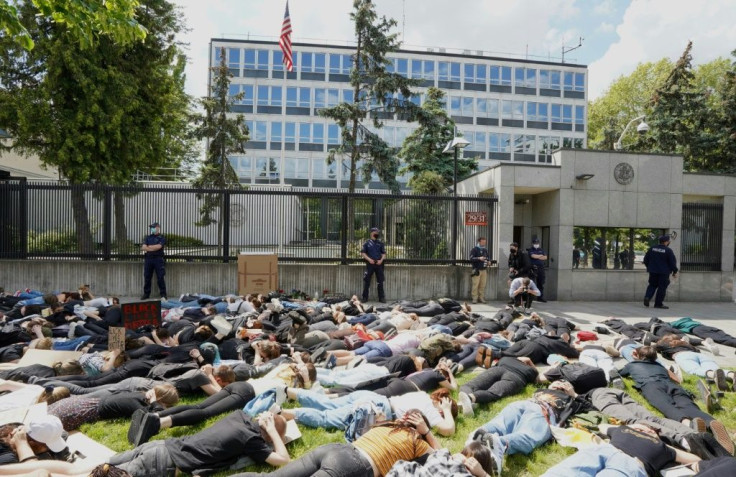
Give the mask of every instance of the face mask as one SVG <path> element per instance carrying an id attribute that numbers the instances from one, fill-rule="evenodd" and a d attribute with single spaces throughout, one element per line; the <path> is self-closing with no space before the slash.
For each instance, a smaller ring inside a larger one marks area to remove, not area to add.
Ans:
<path id="1" fill-rule="evenodd" d="M 533 244 L 533 248 L 538 249 L 540 248 L 540 244 Z"/>
<path id="2" fill-rule="evenodd" d="M 510 251 L 510 253 L 516 253 L 517 250 L 515 248 L 511 248 Z"/>
<path id="3" fill-rule="evenodd" d="M 150 234 L 152 234 L 152 235 L 156 233 L 156 228 L 150 228 Z"/>
<path id="4" fill-rule="evenodd" d="M 373 234 L 372 237 L 373 240 L 379 239 L 378 238 L 379 235 L 377 234 Z"/>

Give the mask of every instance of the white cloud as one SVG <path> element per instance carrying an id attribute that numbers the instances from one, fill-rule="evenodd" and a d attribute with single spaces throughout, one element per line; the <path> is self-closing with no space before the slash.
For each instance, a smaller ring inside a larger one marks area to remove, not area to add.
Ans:
<path id="1" fill-rule="evenodd" d="M 693 55 L 694 63 L 704 63 L 720 56 L 728 56 L 736 43 L 736 2 L 729 0 L 711 0 L 706 3 L 668 0 L 633 1 L 625 13 L 622 22 L 616 30 L 620 40 L 610 45 L 602 57 L 590 64 L 589 97 L 593 99 L 602 93 L 614 79 L 630 72 L 641 62 L 656 61 L 664 57 L 675 59 L 681 54 L 689 39 L 693 41 Z"/>
<path id="2" fill-rule="evenodd" d="M 605 33 L 610 33 L 614 31 L 615 31 L 615 27 L 612 23 L 604 22 L 600 24 L 596 30 L 596 32 Z"/>
<path id="3" fill-rule="evenodd" d="M 575 30 L 557 31 L 552 21 L 571 21 L 580 17 L 580 10 L 575 4 L 575 0 L 522 0 L 510 1 L 464 0 L 460 2 L 449 2 L 445 0 L 405 0 L 405 47 L 430 46 L 484 51 L 499 56 L 524 56 L 527 49 L 529 54 L 544 59 L 559 57 L 562 37 L 569 43 L 576 41 L 580 34 Z M 182 7 L 190 31 L 182 36 L 182 40 L 189 43 L 187 77 L 187 91 L 200 97 L 206 93 L 206 86 L 209 40 L 214 37 L 245 38 L 276 40 L 279 33 L 286 0 L 173 0 Z M 289 4 L 293 28 L 292 41 L 297 42 L 314 42 L 320 40 L 338 44 L 345 44 L 353 39 L 353 26 L 348 17 L 353 3 L 348 0 L 291 0 Z M 376 0 L 377 11 L 398 21 L 397 32 L 402 32 L 402 0 Z"/>
<path id="4" fill-rule="evenodd" d="M 605 16 L 610 15 L 616 11 L 617 9 L 615 4 L 615 0 L 603 0 L 594 7 L 594 13 Z"/>

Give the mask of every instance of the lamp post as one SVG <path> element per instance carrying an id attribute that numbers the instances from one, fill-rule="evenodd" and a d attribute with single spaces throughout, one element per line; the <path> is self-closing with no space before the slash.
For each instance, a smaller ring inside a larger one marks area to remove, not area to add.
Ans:
<path id="1" fill-rule="evenodd" d="M 457 136 L 457 128 L 455 128 L 453 140 L 449 141 L 442 153 L 449 153 L 452 149 L 454 152 L 453 189 L 453 220 L 452 243 L 452 259 L 453 265 L 456 265 L 457 259 L 457 247 L 458 225 L 458 210 L 457 187 L 457 177 L 458 179 L 457 169 L 459 150 L 468 146 L 470 142 L 463 138 Z"/>
<path id="2" fill-rule="evenodd" d="M 650 128 L 648 124 L 644 120 L 646 115 L 642 115 L 633 119 L 627 124 L 618 140 L 614 145 L 614 150 L 619 151 L 623 150 L 622 140 L 630 126 L 637 121 L 641 121 L 637 127 L 637 132 L 640 134 L 646 134 Z"/>

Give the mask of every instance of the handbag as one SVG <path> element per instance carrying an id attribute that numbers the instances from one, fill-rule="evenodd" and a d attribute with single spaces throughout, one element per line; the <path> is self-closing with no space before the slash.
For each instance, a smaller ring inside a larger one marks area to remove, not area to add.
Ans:
<path id="1" fill-rule="evenodd" d="M 365 341 L 356 334 L 352 334 L 345 337 L 343 340 L 347 349 L 351 351 L 362 347 Z"/>

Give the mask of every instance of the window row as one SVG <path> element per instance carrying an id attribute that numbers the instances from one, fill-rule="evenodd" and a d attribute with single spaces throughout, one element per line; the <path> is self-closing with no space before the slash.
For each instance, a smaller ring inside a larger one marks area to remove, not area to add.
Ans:
<path id="1" fill-rule="evenodd" d="M 250 141 L 261 142 L 279 142 L 309 144 L 321 144 L 336 145 L 340 143 L 340 130 L 339 126 L 335 124 L 313 123 L 280 122 L 278 121 L 272 122 L 255 120 L 247 120 L 246 124 L 248 127 L 250 135 Z"/>
<path id="2" fill-rule="evenodd" d="M 585 92 L 585 73 L 550 69 L 493 65 L 479 63 L 443 61 L 424 59 L 393 58 L 389 66 L 389 70 L 410 78 L 434 81 L 434 80 L 470 84 L 479 84 L 497 86 L 512 86 L 535 89 L 538 87 L 542 89 Z M 281 50 L 226 48 L 226 61 L 230 69 L 238 70 L 242 67 L 247 70 L 284 71 L 283 56 Z M 352 67 L 352 56 L 348 54 L 304 52 L 293 52 L 294 68 L 301 72 L 349 75 Z M 222 49 L 216 47 L 215 62 L 219 64 Z"/>
<path id="3" fill-rule="evenodd" d="M 451 116 L 458 116 L 521 120 L 544 122 L 550 121 L 560 123 L 578 124 L 582 125 L 586 122 L 585 106 L 567 104 L 547 103 L 517 100 L 504 100 L 468 97 L 450 96 L 448 110 Z"/>

